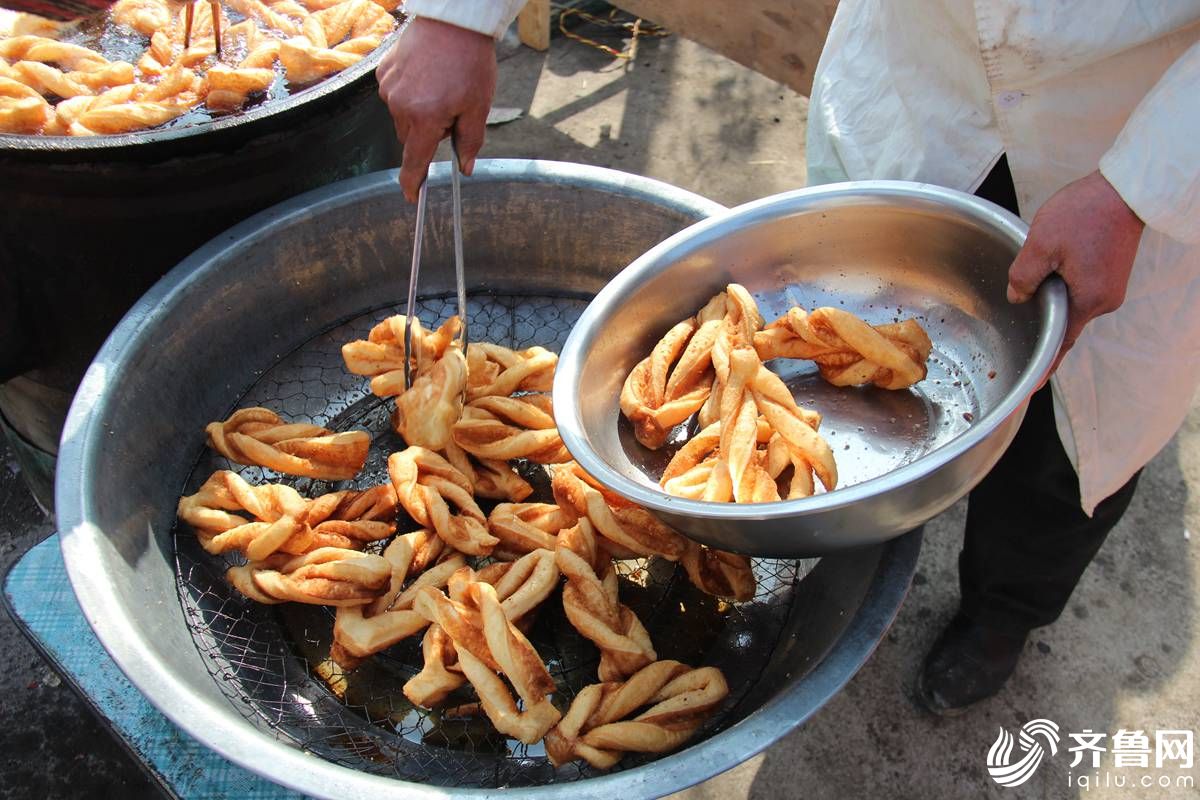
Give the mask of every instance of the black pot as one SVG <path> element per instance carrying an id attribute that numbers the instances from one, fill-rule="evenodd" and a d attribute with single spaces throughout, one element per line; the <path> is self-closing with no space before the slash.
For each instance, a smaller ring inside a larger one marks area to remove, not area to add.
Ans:
<path id="1" fill-rule="evenodd" d="M 245 218 L 294 195 L 340 179 L 399 165 L 400 151 L 386 107 L 378 98 L 374 70 L 384 48 L 310 89 L 239 115 L 183 127 L 114 136 L 44 137 L 0 135 L 0 184 L 5 202 L 0 224 L 0 423 L 11 440 L 38 499 L 49 508 L 53 486 L 46 480 L 69 404 L 84 371 L 114 325 L 160 276 L 206 241 Z"/>

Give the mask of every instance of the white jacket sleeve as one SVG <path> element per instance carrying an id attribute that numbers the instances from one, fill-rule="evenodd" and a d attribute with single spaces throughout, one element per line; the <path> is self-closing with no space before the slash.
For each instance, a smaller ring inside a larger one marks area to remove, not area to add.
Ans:
<path id="1" fill-rule="evenodd" d="M 434 19 L 499 38 L 513 21 L 525 4 L 526 0 L 406 0 L 404 7 L 405 13 L 413 16 Z"/>
<path id="2" fill-rule="evenodd" d="M 1200 42 L 1184 53 L 1166 72 L 1135 109 L 1112 146 L 1100 160 L 1099 170 L 1146 225 L 1184 244 L 1200 244 L 1200 102 Z"/>

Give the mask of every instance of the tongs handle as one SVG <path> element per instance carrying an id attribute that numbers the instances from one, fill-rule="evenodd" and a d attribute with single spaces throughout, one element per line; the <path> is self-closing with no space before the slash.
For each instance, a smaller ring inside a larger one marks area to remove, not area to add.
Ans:
<path id="1" fill-rule="evenodd" d="M 428 178 L 420 186 L 418 194 L 416 218 L 407 300 L 405 311 L 404 344 L 404 385 L 406 391 L 412 384 L 412 323 L 416 318 L 416 300 L 422 250 L 427 200 Z M 464 268 L 461 197 L 461 183 L 457 147 L 452 138 L 451 178 L 456 289 L 459 319 L 461 323 L 461 346 L 465 355 L 468 341 L 468 320 Z"/>
<path id="2" fill-rule="evenodd" d="M 458 150 L 453 138 L 451 136 L 451 147 L 452 153 L 451 166 L 453 223 L 453 233 L 456 286 L 458 313 L 461 323 L 461 344 L 463 353 L 465 356 L 468 340 L 468 319 L 464 269 L 461 192 L 461 180 Z"/>

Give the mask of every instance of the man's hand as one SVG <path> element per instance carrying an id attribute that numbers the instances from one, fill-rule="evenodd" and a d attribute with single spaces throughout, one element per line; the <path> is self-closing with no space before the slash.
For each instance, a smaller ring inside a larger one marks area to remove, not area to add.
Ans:
<path id="1" fill-rule="evenodd" d="M 1025 244 L 1010 267 L 1007 294 L 1010 302 L 1021 303 L 1030 299 L 1040 284 L 1052 273 L 1058 273 L 1066 283 L 1069 296 L 1068 317 L 1065 339 L 1054 364 L 1054 369 L 1092 319 L 1115 310 L 1123 303 L 1133 264 L 1144 225 L 1100 172 L 1096 171 L 1060 189 L 1036 212 Z"/>
<path id="2" fill-rule="evenodd" d="M 469 175 L 484 139 L 487 118 L 495 88 L 497 69 L 493 39 L 489 36 L 431 19 L 414 19 L 389 52 L 383 57 L 376 71 L 380 96 L 388 106 L 394 122 L 397 137 L 404 145 L 400 182 L 406 197 L 414 201 L 441 140 L 448 134 L 453 135 L 459 154 L 461 170 Z"/>

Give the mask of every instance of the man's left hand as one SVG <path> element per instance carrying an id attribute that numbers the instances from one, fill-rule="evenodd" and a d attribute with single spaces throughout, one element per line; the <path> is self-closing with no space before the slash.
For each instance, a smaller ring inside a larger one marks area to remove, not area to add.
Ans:
<path id="1" fill-rule="evenodd" d="M 1052 273 L 1058 273 L 1067 285 L 1069 297 L 1067 328 L 1063 344 L 1054 363 L 1054 369 L 1092 319 L 1117 309 L 1123 302 L 1144 224 L 1098 170 L 1058 190 L 1037 212 L 1032 222 L 1025 244 L 1010 267 L 1007 294 L 1010 302 L 1021 303 L 1030 299 L 1040 284 Z"/>

